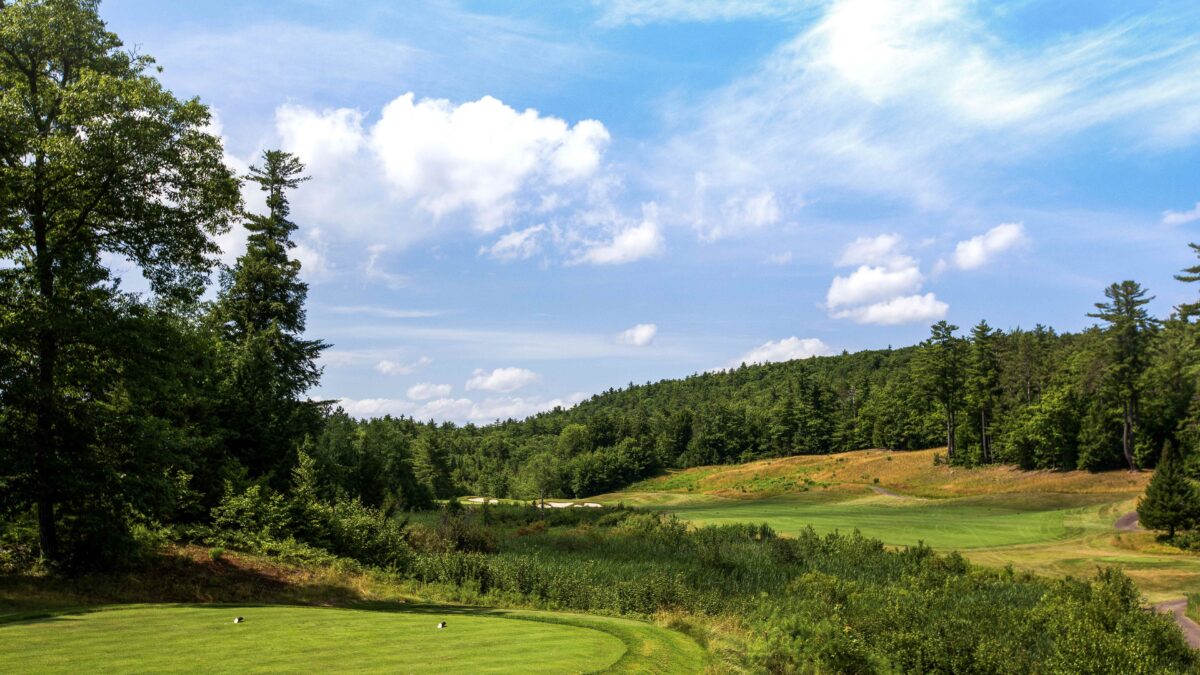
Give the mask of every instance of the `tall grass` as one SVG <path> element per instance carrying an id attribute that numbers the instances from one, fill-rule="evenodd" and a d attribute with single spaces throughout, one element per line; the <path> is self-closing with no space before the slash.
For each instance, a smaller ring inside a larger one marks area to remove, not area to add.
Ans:
<path id="1" fill-rule="evenodd" d="M 648 616 L 656 613 L 691 614 L 717 620 L 736 619 L 749 636 L 740 647 L 747 667 L 778 672 L 806 671 L 1041 672 L 1057 670 L 1103 672 L 1177 672 L 1198 665 L 1170 619 L 1145 613 L 1134 585 L 1118 571 L 1103 571 L 1095 581 L 1051 581 L 1029 575 L 974 567 L 957 554 L 939 555 L 923 545 L 890 552 L 879 542 L 856 534 L 820 536 L 810 529 L 793 538 L 778 538 L 767 526 L 688 527 L 671 517 L 622 510 L 604 514 L 580 509 L 549 513 L 504 506 L 482 514 L 457 516 L 498 533 L 499 551 L 491 554 L 450 550 L 416 551 L 408 575 L 426 584 L 461 589 L 475 601 Z M 544 528 L 528 525 L 546 518 Z"/>

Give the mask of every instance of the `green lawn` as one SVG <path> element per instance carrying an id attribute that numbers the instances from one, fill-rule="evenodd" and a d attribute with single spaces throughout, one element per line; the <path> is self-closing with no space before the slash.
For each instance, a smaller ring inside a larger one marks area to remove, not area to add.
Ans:
<path id="1" fill-rule="evenodd" d="M 695 672 L 703 667 L 701 648 L 685 636 L 640 622 L 569 614 L 492 610 L 458 607 L 389 605 L 387 609 L 344 609 L 283 606 L 169 605 L 133 605 L 57 614 L 10 616 L 0 622 L 0 664 L 20 664 L 20 672 L 112 672 L 217 671 L 264 672 L 295 671 L 461 673 Z M 448 621 L 446 630 L 437 630 L 437 622 Z M 243 624 L 233 624 L 234 616 L 246 617 Z"/>
<path id="2" fill-rule="evenodd" d="M 814 493 L 791 496 L 740 500 L 698 496 L 673 503 L 655 504 L 653 499 L 646 499 L 646 508 L 667 510 L 686 520 L 702 524 L 753 523 L 766 522 L 782 534 L 794 534 L 809 526 L 822 533 L 838 530 L 846 532 L 858 529 L 866 536 L 879 539 L 890 545 L 914 545 L 920 541 L 939 549 L 970 549 L 1017 545 L 1062 540 L 1082 533 L 1074 521 L 1087 507 L 1079 504 L 1064 506 L 1064 502 L 1010 495 L 964 499 L 930 500 L 878 496 L 836 501 L 825 495 Z"/>

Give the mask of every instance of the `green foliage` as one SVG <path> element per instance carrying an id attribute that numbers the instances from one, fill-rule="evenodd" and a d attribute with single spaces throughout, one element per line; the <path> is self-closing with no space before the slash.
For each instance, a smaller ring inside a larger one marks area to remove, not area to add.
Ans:
<path id="1" fill-rule="evenodd" d="M 974 673 L 1073 672 L 1070 663 L 1094 664 L 1091 672 L 1175 672 L 1197 667 L 1196 659 L 1168 618 L 1144 612 L 1134 586 L 1120 572 L 1104 570 L 1096 581 L 1048 581 L 1029 576 L 976 569 L 958 555 L 941 556 L 922 546 L 894 551 L 856 534 L 820 536 L 808 529 L 795 538 L 779 538 L 767 527 L 744 525 L 691 529 L 671 518 L 648 513 L 575 509 L 543 515 L 569 520 L 501 539 L 499 553 L 418 551 L 410 573 L 426 583 L 462 589 L 479 602 L 519 602 L 542 607 L 649 615 L 662 611 L 738 617 L 748 636 L 741 647 L 746 669 L 779 672 L 939 672 Z M 493 514 L 497 531 L 542 515 L 527 507 L 498 507 Z"/>
<path id="2" fill-rule="evenodd" d="M 228 431 L 227 445 L 236 459 L 255 477 L 265 476 L 277 486 L 285 484 L 297 442 L 319 426 L 317 405 L 302 399 L 304 393 L 318 382 L 321 372 L 315 361 L 327 345 L 319 340 L 304 340 L 306 284 L 300 280 L 300 262 L 289 257 L 295 224 L 288 220 L 290 209 L 286 193 L 303 182 L 303 165 L 293 154 L 271 149 L 263 153 L 262 166 L 252 167 L 248 178 L 267 193 L 268 215 L 251 215 L 245 226 L 250 233 L 246 251 L 222 277 L 221 292 L 210 317 L 219 332 L 223 377 L 221 381 L 222 411 Z"/>
<path id="3" fill-rule="evenodd" d="M 1139 500 L 1137 510 L 1140 523 L 1146 528 L 1166 531 L 1169 538 L 1174 538 L 1177 530 L 1192 529 L 1200 526 L 1200 491 L 1184 473 L 1181 463 L 1169 442 L 1163 447 L 1163 456 L 1147 488 L 1144 496 Z"/>
<path id="4" fill-rule="evenodd" d="M 1142 390 L 1140 384 L 1147 365 L 1150 342 L 1158 323 L 1144 307 L 1154 298 L 1146 296 L 1147 291 L 1134 281 L 1127 280 L 1110 285 L 1104 292 L 1109 302 L 1096 304 L 1097 312 L 1088 316 L 1103 319 L 1108 325 L 1105 332 L 1108 357 L 1106 378 L 1116 393 L 1121 405 L 1123 451 L 1130 470 L 1137 468 L 1134 453 L 1136 429 L 1139 417 L 1139 398 Z"/>
<path id="5" fill-rule="evenodd" d="M 913 374 L 931 399 L 941 406 L 946 427 L 946 441 L 949 459 L 953 462 L 957 460 L 955 449 L 957 418 L 961 408 L 965 384 L 965 374 L 966 346 L 963 340 L 953 334 L 959 328 L 943 320 L 932 326 L 930 338 L 923 344 L 914 366 Z"/>
<path id="6" fill-rule="evenodd" d="M 388 568 L 402 568 L 408 563 L 409 551 L 404 523 L 395 520 L 355 499 L 340 499 L 329 503 L 312 499 L 303 489 L 294 491 L 290 499 L 259 483 L 238 492 L 230 485 L 223 500 L 213 509 L 211 542 L 243 550 L 277 554 L 280 550 L 294 548 L 290 542 L 296 542 L 365 564 Z M 303 480 L 310 462 L 301 461 L 296 473 Z"/>
<path id="7" fill-rule="evenodd" d="M 208 132 L 209 111 L 196 100 L 179 101 L 155 79 L 152 59 L 130 53 L 99 19 L 95 2 L 18 0 L 0 5 L 0 126 L 4 130 L 0 158 L 0 327 L 0 511 L 37 510 L 40 552 L 50 561 L 89 565 L 114 563 L 133 542 L 128 526 L 140 515 L 154 515 L 170 498 L 168 484 L 161 479 L 177 451 L 204 452 L 203 433 L 189 427 L 192 400 L 170 398 L 191 393 L 190 358 L 164 364 L 177 356 L 172 342 L 188 343 L 187 313 L 195 308 L 217 247 L 211 236 L 225 231 L 238 206 L 237 182 L 224 165 L 219 139 Z M 144 297 L 123 292 L 102 257 L 108 253 L 124 257 L 149 280 L 151 292 Z"/>

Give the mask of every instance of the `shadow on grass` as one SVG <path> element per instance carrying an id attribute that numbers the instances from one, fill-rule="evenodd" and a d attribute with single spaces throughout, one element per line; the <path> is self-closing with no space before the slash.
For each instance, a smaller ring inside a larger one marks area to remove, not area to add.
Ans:
<path id="1" fill-rule="evenodd" d="M 120 604 L 141 603 L 162 603 L 219 604 L 227 606 L 251 606 L 267 604 L 345 606 L 361 600 L 357 592 L 345 586 L 309 578 L 300 583 L 289 574 L 304 574 L 280 567 L 256 564 L 253 560 L 229 559 L 211 560 L 204 556 L 177 553 L 156 558 L 151 564 L 127 572 L 69 577 L 53 575 L 45 576 L 0 575 L 0 625 L 51 620 Z"/>

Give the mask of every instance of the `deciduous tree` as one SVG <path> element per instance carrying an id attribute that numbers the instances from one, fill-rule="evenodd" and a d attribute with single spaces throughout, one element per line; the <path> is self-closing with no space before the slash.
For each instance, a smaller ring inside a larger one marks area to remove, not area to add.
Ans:
<path id="1" fill-rule="evenodd" d="M 180 101 L 153 77 L 153 60 L 128 52 L 97 16 L 97 2 L 87 0 L 17 1 L 0 4 L 0 254 L 5 307 L 0 316 L 8 354 L 3 413 L 29 461 L 3 465 L 21 474 L 9 487 L 9 499 L 36 505 L 42 555 L 53 560 L 61 558 L 58 525 L 65 514 L 55 511 L 72 495 L 70 510 L 86 507 L 86 500 L 74 498 L 89 491 L 114 498 L 94 482 L 94 469 L 112 459 L 94 455 L 95 409 L 114 393 L 92 366 L 140 356 L 115 347 L 112 332 L 127 309 L 143 300 L 120 292 L 105 259 L 125 259 L 146 277 L 157 305 L 170 312 L 193 303 L 202 289 L 217 249 L 211 237 L 225 230 L 238 205 L 237 181 L 223 165 L 220 141 L 208 132 L 210 112 L 196 100 Z"/>

